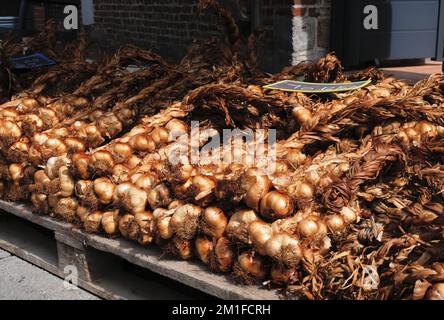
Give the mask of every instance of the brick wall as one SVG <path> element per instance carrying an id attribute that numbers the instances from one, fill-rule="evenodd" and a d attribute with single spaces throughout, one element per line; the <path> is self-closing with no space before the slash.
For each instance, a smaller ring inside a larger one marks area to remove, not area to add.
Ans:
<path id="1" fill-rule="evenodd" d="M 97 38 L 102 39 L 102 44 L 116 47 L 126 43 L 132 43 L 152 49 L 174 60 L 180 59 L 185 53 L 193 39 L 203 39 L 213 36 L 220 36 L 216 23 L 216 18 L 209 13 L 198 17 L 196 0 L 94 0 L 94 12 L 95 34 Z M 250 0 L 261 1 L 261 24 L 267 34 L 261 50 L 260 61 L 262 68 L 272 72 L 298 61 L 317 58 L 327 51 L 329 39 L 330 0 Z"/>
<path id="2" fill-rule="evenodd" d="M 314 60 L 319 58 L 326 54 L 329 48 L 330 32 L 330 18 L 331 0 L 294 0 L 293 13 L 293 48 L 292 63 L 296 64 L 301 61 L 308 60 Z"/>
<path id="3" fill-rule="evenodd" d="M 196 0 L 94 0 L 94 13 L 95 31 L 98 36 L 104 39 L 103 44 L 109 44 L 120 45 L 126 43 L 134 43 L 154 50 L 174 60 L 181 58 L 185 53 L 187 47 L 191 44 L 193 39 L 203 39 L 221 34 L 217 29 L 215 17 L 209 13 L 198 17 Z M 292 12 L 293 0 L 252 0 L 256 1 L 262 1 L 262 24 L 267 33 L 260 60 L 262 67 L 267 70 L 273 71 L 291 63 L 292 46 L 291 41 Z"/>
<path id="4" fill-rule="evenodd" d="M 197 17 L 197 10 L 194 0 L 94 0 L 94 18 L 95 26 L 105 32 L 107 39 L 111 44 L 120 45 L 126 43 L 132 43 L 149 48 L 175 59 L 182 57 L 193 38 L 205 38 L 209 36 L 219 35 L 215 25 L 215 21 L 207 16 Z"/>

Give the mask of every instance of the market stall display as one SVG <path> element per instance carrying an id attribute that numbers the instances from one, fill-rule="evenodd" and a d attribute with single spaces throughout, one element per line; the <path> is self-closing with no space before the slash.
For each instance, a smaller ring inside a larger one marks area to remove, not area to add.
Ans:
<path id="1" fill-rule="evenodd" d="M 2 199 L 32 202 L 34 214 L 43 214 L 72 223 L 90 233 L 99 233 L 109 237 L 122 236 L 144 245 L 155 245 L 183 260 L 198 259 L 214 272 L 231 274 L 235 280 L 247 284 L 260 284 L 281 292 L 284 296 L 311 299 L 443 299 L 444 273 L 443 189 L 444 185 L 444 75 L 436 74 L 412 86 L 402 81 L 384 77 L 383 73 L 373 68 L 345 75 L 339 60 L 331 54 L 313 63 L 302 63 L 272 75 L 261 72 L 257 66 L 255 47 L 260 35 L 255 32 L 244 46 L 233 17 L 215 0 L 203 0 L 198 2 L 202 12 L 213 11 L 220 17 L 225 30 L 223 42 L 214 39 L 193 44 L 188 53 L 178 64 L 171 63 L 151 51 L 129 46 L 100 63 L 85 62 L 85 53 L 75 53 L 72 61 L 63 58 L 30 81 L 21 82 L 11 99 L 0 106 L 0 184 Z M 331 83 L 371 80 L 370 85 L 349 92 L 308 94 L 266 89 L 267 85 L 284 80 L 297 80 L 301 76 L 308 82 Z M 226 129 L 235 129 L 244 134 L 258 129 L 267 142 L 273 129 L 277 140 L 273 145 L 276 157 L 270 171 L 270 145 L 265 141 L 265 152 L 258 153 L 257 140 L 218 142 L 210 151 L 193 160 L 193 152 L 202 150 Z M 31 43 L 47 43 L 49 54 L 53 46 L 52 28 Z M 0 51 L 5 58 L 9 49 L 7 44 Z M 79 48 L 86 50 L 85 40 L 81 40 Z"/>

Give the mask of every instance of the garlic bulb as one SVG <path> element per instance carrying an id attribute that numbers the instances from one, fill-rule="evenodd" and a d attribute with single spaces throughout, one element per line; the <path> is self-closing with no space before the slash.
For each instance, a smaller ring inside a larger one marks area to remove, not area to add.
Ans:
<path id="1" fill-rule="evenodd" d="M 184 122 L 178 119 L 171 119 L 165 126 L 165 127 L 169 132 L 169 141 L 176 141 L 178 137 L 180 137 L 186 134 L 187 134 L 189 129 L 187 124 Z"/>
<path id="2" fill-rule="evenodd" d="M 112 172 L 112 179 L 113 183 L 119 184 L 129 180 L 130 169 L 125 165 L 123 164 L 117 164 L 113 167 Z"/>
<path id="3" fill-rule="evenodd" d="M 118 163 L 122 163 L 126 161 L 133 155 L 133 150 L 129 144 L 117 142 L 111 145 L 110 150 L 111 153 L 115 162 Z"/>
<path id="4" fill-rule="evenodd" d="M 318 239 L 326 235 L 327 233 L 327 227 L 323 221 L 317 216 L 313 215 L 310 215 L 300 221 L 297 227 L 297 231 L 300 237 L 303 238 L 318 238 Z"/>
<path id="5" fill-rule="evenodd" d="M 94 191 L 98 198 L 101 204 L 108 204 L 112 203 L 115 186 L 109 178 L 103 177 L 94 180 Z"/>
<path id="6" fill-rule="evenodd" d="M 269 220 L 280 219 L 284 218 L 292 214 L 294 208 L 293 203 L 289 195 L 275 190 L 266 194 L 262 199 L 260 205 L 260 212 L 262 217 Z"/>
<path id="7" fill-rule="evenodd" d="M 100 150 L 93 153 L 90 160 L 92 169 L 96 174 L 99 174 L 105 176 L 112 174 L 112 168 L 114 167 L 115 163 L 112 154 L 108 151 L 104 150 Z"/>
<path id="8" fill-rule="evenodd" d="M 195 200 L 198 201 L 202 201 L 201 204 L 204 205 L 203 201 L 204 202 L 206 202 L 210 200 L 216 185 L 215 181 L 211 177 L 202 175 L 197 175 L 192 178 L 192 184 L 196 191 L 195 192 Z"/>
<path id="9" fill-rule="evenodd" d="M 170 222 L 174 233 L 180 237 L 184 239 L 192 239 L 196 234 L 200 216 L 201 216 L 203 210 L 199 207 L 191 204 L 186 204 L 186 205 L 179 207 L 175 210 Z"/>
<path id="10" fill-rule="evenodd" d="M 169 140 L 169 130 L 161 127 L 156 127 L 150 134 L 150 136 L 157 146 L 160 146 L 166 144 Z"/>
<path id="11" fill-rule="evenodd" d="M 242 189 L 246 190 L 246 194 L 244 198 L 244 202 L 248 207 L 256 210 L 257 212 L 259 209 L 259 203 L 262 198 L 267 194 L 270 188 L 271 184 L 269 178 L 265 175 L 261 174 L 260 170 L 256 168 L 249 168 L 245 173 L 244 178 L 242 182 Z"/>
<path id="12" fill-rule="evenodd" d="M 130 214 L 124 214 L 119 220 L 119 230 L 123 237 L 131 239 L 136 239 L 130 234 L 131 230 L 131 226 L 134 220 L 134 215 Z"/>
<path id="13" fill-rule="evenodd" d="M 170 244 L 172 253 L 177 256 L 184 260 L 188 260 L 192 258 L 193 256 L 193 243 L 191 240 L 183 239 L 177 236 L 174 236 L 171 241 Z"/>
<path id="14" fill-rule="evenodd" d="M 40 193 L 32 193 L 31 196 L 32 210 L 34 213 L 41 214 L 48 214 L 50 209 L 48 201 L 48 197 L 46 194 Z"/>
<path id="15" fill-rule="evenodd" d="M 131 227 L 134 228 L 135 226 L 137 231 L 132 231 L 133 234 L 137 234 L 137 241 L 142 245 L 147 245 L 151 243 L 153 239 L 153 229 L 154 231 L 153 225 L 154 221 L 153 220 L 153 214 L 148 211 L 143 211 L 141 212 L 137 212 L 134 216 L 134 220 Z"/>
<path id="16" fill-rule="evenodd" d="M 245 283 L 248 284 L 258 283 L 263 280 L 268 276 L 269 272 L 269 267 L 267 262 L 265 258 L 250 251 L 241 253 L 238 257 L 234 271 L 236 277 Z"/>
<path id="17" fill-rule="evenodd" d="M 260 219 L 253 210 L 239 210 L 231 216 L 228 224 L 226 229 L 226 233 L 228 237 L 238 242 L 246 244 L 251 244 L 251 240 L 248 233 L 248 228 L 249 224 L 255 221 L 259 221 Z"/>
<path id="18" fill-rule="evenodd" d="M 291 236 L 285 233 L 280 233 L 274 235 L 266 242 L 265 247 L 266 254 L 273 259 L 278 262 L 288 267 L 294 267 L 298 265 L 302 258 L 303 254 L 302 248 L 298 240 Z"/>
<path id="19" fill-rule="evenodd" d="M 70 197 L 66 198 L 61 198 L 58 202 L 54 209 L 54 214 L 64 219 L 65 221 L 70 222 L 74 222 L 76 218 L 76 214 L 78 205 L 77 199 Z"/>
<path id="20" fill-rule="evenodd" d="M 104 212 L 102 216 L 101 223 L 102 228 L 106 234 L 111 236 L 116 235 L 118 234 L 119 230 L 119 210 L 115 210 L 113 211 Z"/>
<path id="21" fill-rule="evenodd" d="M 156 148 L 156 144 L 149 134 L 141 133 L 132 137 L 129 142 L 130 146 L 135 150 L 139 152 L 153 152 Z"/>
<path id="22" fill-rule="evenodd" d="M 91 212 L 87 207 L 80 205 L 79 204 L 76 211 L 76 215 L 79 221 L 83 223 L 85 223 L 87 219 L 87 218 Z"/>
<path id="23" fill-rule="evenodd" d="M 155 209 L 159 207 L 165 207 L 169 205 L 172 201 L 172 200 L 169 188 L 164 184 L 160 184 L 156 186 L 149 192 L 148 197 L 148 201 L 152 209 Z"/>
<path id="24" fill-rule="evenodd" d="M 265 246 L 268 240 L 272 237 L 273 233 L 271 226 L 267 223 L 260 221 L 255 221 L 250 223 L 248 227 L 248 234 L 254 248 L 259 254 L 263 255 L 267 254 Z"/>
<path id="25" fill-rule="evenodd" d="M 99 211 L 95 211 L 88 215 L 84 224 L 85 231 L 89 233 L 98 233 L 101 229 L 101 224 L 103 213 Z"/>
<path id="26" fill-rule="evenodd" d="M 124 192 L 121 198 L 121 202 L 126 209 L 131 212 L 134 213 L 140 212 L 145 210 L 147 204 L 147 200 L 148 198 L 146 192 L 143 190 L 134 186 L 131 186 Z"/>
<path id="27" fill-rule="evenodd" d="M 346 223 L 344 218 L 340 215 L 330 215 L 325 218 L 325 221 L 327 225 L 328 231 L 334 235 L 338 235 L 345 231 L 346 227 Z"/>
<path id="28" fill-rule="evenodd" d="M 89 178 L 91 174 L 89 166 L 90 158 L 91 157 L 84 153 L 77 153 L 73 155 L 72 160 L 72 164 L 74 175 L 79 177 L 80 178 L 85 180 L 89 179 Z"/>
<path id="29" fill-rule="evenodd" d="M 205 237 L 198 236 L 195 241 L 195 246 L 197 255 L 202 262 L 206 264 L 210 264 L 211 257 L 213 253 L 214 247 L 213 241 Z"/>
<path id="30" fill-rule="evenodd" d="M 211 256 L 210 268 L 218 272 L 224 272 L 222 273 L 230 272 L 233 266 L 236 256 L 231 243 L 227 238 L 223 237 L 218 239 L 214 247 L 212 257 Z"/>
<path id="31" fill-rule="evenodd" d="M 201 218 L 199 227 L 202 232 L 207 235 L 214 238 L 219 238 L 223 235 L 228 222 L 227 218 L 222 210 L 216 207 L 207 207 L 203 213 Z"/>
<path id="32" fill-rule="evenodd" d="M 167 240 L 172 238 L 174 234 L 173 227 L 172 229 L 171 222 L 171 216 L 162 216 L 158 218 L 156 218 L 156 227 L 157 233 L 162 239 Z"/>
<path id="33" fill-rule="evenodd" d="M 63 166 L 59 168 L 59 170 L 58 177 L 60 181 L 60 187 L 59 192 L 60 196 L 65 197 L 70 197 L 74 192 L 74 187 L 75 187 L 73 178 L 72 178 L 68 168 L 69 167 Z"/>
<path id="34" fill-rule="evenodd" d="M 428 300 L 444 300 L 444 283 L 436 283 L 427 291 L 425 299 Z"/>
<path id="35" fill-rule="evenodd" d="M 157 176 L 153 173 L 146 173 L 138 176 L 136 180 L 133 182 L 135 186 L 141 189 L 142 189 L 148 193 L 159 183 L 159 180 Z"/>
<path id="36" fill-rule="evenodd" d="M 296 283 L 299 277 L 296 268 L 289 268 L 279 263 L 274 263 L 272 266 L 270 273 L 271 280 L 275 283 L 279 285 L 286 285 Z"/>

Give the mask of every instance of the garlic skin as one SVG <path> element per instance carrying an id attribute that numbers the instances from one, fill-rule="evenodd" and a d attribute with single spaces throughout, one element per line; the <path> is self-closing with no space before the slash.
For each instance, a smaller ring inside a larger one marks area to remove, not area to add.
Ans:
<path id="1" fill-rule="evenodd" d="M 259 204 L 261 199 L 266 196 L 271 186 L 271 182 L 266 175 L 262 175 L 260 170 L 255 168 L 250 168 L 245 172 L 243 181 L 242 182 L 242 189 L 246 190 L 246 194 L 244 198 L 244 202 L 248 207 L 253 209 L 259 212 Z"/>
<path id="2" fill-rule="evenodd" d="M 167 240 L 172 238 L 174 234 L 174 231 L 171 225 L 171 216 L 163 216 L 158 218 L 157 217 L 155 224 L 157 233 L 162 239 Z"/>
<path id="3" fill-rule="evenodd" d="M 108 175 L 112 174 L 112 168 L 114 167 L 115 163 L 112 154 L 108 151 L 104 150 L 100 150 L 93 153 L 90 159 L 90 165 L 92 169 L 91 170 L 97 174 L 104 176 L 108 176 Z"/>
<path id="4" fill-rule="evenodd" d="M 98 198 L 101 204 L 105 204 L 104 205 L 112 203 L 115 186 L 109 178 L 103 177 L 94 180 L 94 191 Z"/>
<path id="5" fill-rule="evenodd" d="M 197 233 L 199 220 L 201 215 L 203 211 L 200 207 L 190 204 L 186 204 L 186 205 L 179 207 L 175 210 L 170 222 L 174 233 L 178 236 L 183 239 L 192 239 Z"/>
<path id="6" fill-rule="evenodd" d="M 152 138 L 148 135 L 144 133 L 139 133 L 131 138 L 129 142 L 130 146 L 135 150 L 139 152 L 152 152 L 156 150 L 156 144 Z"/>
<path id="7" fill-rule="evenodd" d="M 205 234 L 213 238 L 220 238 L 224 233 L 227 226 L 228 222 L 227 218 L 222 210 L 216 207 L 209 207 L 205 209 L 202 215 L 199 226 L 200 230 Z"/>
<path id="8" fill-rule="evenodd" d="M 74 191 L 75 184 L 74 183 L 74 179 L 72 178 L 68 168 L 69 167 L 63 166 L 59 168 L 59 171 L 58 176 L 60 180 L 60 188 L 59 195 L 63 197 L 69 197 L 73 195 Z"/>
<path id="9" fill-rule="evenodd" d="M 286 233 L 280 233 L 272 236 L 265 244 L 265 250 L 267 255 L 276 261 L 288 267 L 296 267 L 300 262 L 302 258 L 303 254 L 302 248 L 298 240 L 291 236 Z"/>
<path id="10" fill-rule="evenodd" d="M 264 257 L 254 253 L 255 252 L 247 251 L 239 254 L 234 270 L 235 276 L 246 284 L 251 284 L 258 283 L 263 280 L 268 276 L 269 272 L 269 267 L 267 262 Z"/>
<path id="11" fill-rule="evenodd" d="M 171 252 L 175 255 L 179 257 L 183 260 L 188 260 L 192 258 L 193 256 L 193 245 L 194 243 L 192 241 L 187 239 L 183 239 L 177 236 L 174 236 L 171 241 L 170 244 L 171 248 Z"/>
<path id="12" fill-rule="evenodd" d="M 84 180 L 86 180 L 90 178 L 91 174 L 89 165 L 90 161 L 90 156 L 84 153 L 77 153 L 73 155 L 72 160 L 72 164 L 74 175 Z"/>
<path id="13" fill-rule="evenodd" d="M 153 239 L 154 235 L 154 227 L 153 214 L 147 210 L 142 212 L 138 212 L 134 215 L 134 219 L 132 227 L 135 227 L 137 231 L 133 231 L 136 236 L 137 242 L 142 245 L 147 245 L 151 243 Z"/>
<path id="14" fill-rule="evenodd" d="M 130 186 L 124 193 L 122 199 L 122 203 L 124 207 L 125 208 L 129 211 L 133 213 L 144 211 L 147 205 L 148 199 L 148 197 L 145 191 L 141 189 L 134 186 Z"/>
<path id="15" fill-rule="evenodd" d="M 228 238 L 224 237 L 220 237 L 217 241 L 214 246 L 213 252 L 210 263 L 210 269 L 214 271 L 219 272 L 226 273 L 231 271 L 233 267 L 235 261 L 236 255 L 232 247 L 232 245 Z"/>
<path id="16" fill-rule="evenodd" d="M 251 244 L 251 240 L 248 233 L 248 228 L 249 224 L 255 221 L 259 221 L 260 219 L 253 210 L 239 210 L 232 215 L 227 226 L 226 231 L 227 236 L 231 239 L 237 242 L 247 244 Z"/>
<path id="17" fill-rule="evenodd" d="M 340 215 L 339 214 L 335 214 L 335 215 L 326 216 L 325 221 L 328 229 L 331 234 L 335 235 L 339 235 L 344 232 L 347 226 L 346 225 L 345 219 Z"/>
<path id="18" fill-rule="evenodd" d="M 213 253 L 214 248 L 213 241 L 212 241 L 205 237 L 199 236 L 198 236 L 195 241 L 195 246 L 197 255 L 202 262 L 208 265 L 210 264 L 211 257 Z"/>
<path id="19" fill-rule="evenodd" d="M 436 283 L 430 288 L 428 290 L 425 297 L 426 300 L 444 300 L 444 283 Z"/>
<path id="20" fill-rule="evenodd" d="M 285 218 L 289 216 L 293 213 L 294 208 L 292 200 L 288 194 L 285 194 L 276 190 L 275 190 L 266 194 L 262 199 L 260 203 L 260 211 L 261 215 L 264 219 L 271 220 L 281 219 Z"/>
<path id="21" fill-rule="evenodd" d="M 119 210 L 116 210 L 112 211 L 104 212 L 102 216 L 101 223 L 102 228 L 107 235 L 112 236 L 117 235 L 119 232 Z"/>
<path id="22" fill-rule="evenodd" d="M 327 234 L 327 227 L 323 221 L 319 217 L 314 215 L 311 215 L 306 217 L 299 222 L 297 226 L 297 231 L 298 235 L 302 238 L 319 239 Z"/>
<path id="23" fill-rule="evenodd" d="M 263 255 L 267 255 L 267 253 L 265 245 L 269 239 L 273 236 L 273 230 L 269 224 L 261 221 L 255 221 L 250 223 L 248 227 L 248 234 L 254 248 L 259 254 Z"/>
<path id="24" fill-rule="evenodd" d="M 150 206 L 153 210 L 160 207 L 164 207 L 169 205 L 173 200 L 169 189 L 165 184 L 160 184 L 151 189 L 151 190 L 148 194 L 148 195 L 147 199 Z"/>
<path id="25" fill-rule="evenodd" d="M 286 285 L 296 283 L 299 277 L 298 273 L 296 269 L 297 268 L 289 268 L 279 263 L 274 263 L 272 266 L 270 273 L 271 281 L 279 285 Z"/>

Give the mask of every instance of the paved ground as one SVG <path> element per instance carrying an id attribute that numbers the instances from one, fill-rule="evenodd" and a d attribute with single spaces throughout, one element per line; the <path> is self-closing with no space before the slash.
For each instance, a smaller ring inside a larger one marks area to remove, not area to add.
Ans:
<path id="1" fill-rule="evenodd" d="M 428 60 L 424 65 L 416 66 L 404 67 L 382 68 L 386 75 L 391 75 L 394 77 L 412 82 L 416 82 L 421 80 L 427 77 L 432 74 L 436 73 L 440 73 L 442 70 L 442 62 Z"/>
<path id="2" fill-rule="evenodd" d="M 96 300 L 98 298 L 83 290 L 79 289 L 73 290 L 69 290 L 64 287 L 63 280 L 39 268 L 11 255 L 7 252 L 0 250 L 0 300 L 90 300 Z"/>

